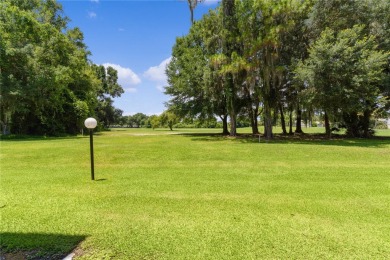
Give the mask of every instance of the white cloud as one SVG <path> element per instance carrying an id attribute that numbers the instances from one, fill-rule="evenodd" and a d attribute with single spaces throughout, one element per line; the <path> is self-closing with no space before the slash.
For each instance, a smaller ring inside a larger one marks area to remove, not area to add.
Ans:
<path id="1" fill-rule="evenodd" d="M 164 92 L 164 86 L 168 85 L 166 84 L 164 85 L 157 85 L 156 87 L 160 92 Z"/>
<path id="2" fill-rule="evenodd" d="M 148 79 L 157 83 L 157 84 L 156 88 L 161 91 L 165 90 L 162 88 L 167 85 L 167 77 L 165 73 L 166 66 L 168 65 L 171 60 L 171 57 L 170 57 L 164 60 L 157 66 L 150 67 L 148 70 L 143 73 L 143 76 Z"/>
<path id="3" fill-rule="evenodd" d="M 89 0 L 92 2 L 99 3 L 99 0 Z"/>
<path id="4" fill-rule="evenodd" d="M 221 2 L 218 0 L 205 0 L 203 3 L 203 4 L 208 5 L 213 5 L 219 3 L 217 2 Z"/>
<path id="5" fill-rule="evenodd" d="M 127 92 L 132 93 L 136 93 L 137 91 L 137 89 L 135 88 L 125 88 L 124 90 Z"/>
<path id="6" fill-rule="evenodd" d="M 118 31 L 122 32 L 126 30 L 123 28 L 118 28 Z"/>
<path id="7" fill-rule="evenodd" d="M 92 12 L 88 11 L 88 14 L 89 18 L 96 18 L 97 16 L 98 15 L 94 12 Z"/>
<path id="8" fill-rule="evenodd" d="M 117 64 L 107 63 L 103 63 L 105 64 L 101 64 L 106 68 L 110 66 L 116 70 L 117 70 L 118 74 L 118 82 L 126 92 L 134 93 L 138 90 L 132 86 L 138 85 L 141 81 L 141 80 L 137 74 L 133 72 L 130 68 L 126 68 L 121 66 Z"/>

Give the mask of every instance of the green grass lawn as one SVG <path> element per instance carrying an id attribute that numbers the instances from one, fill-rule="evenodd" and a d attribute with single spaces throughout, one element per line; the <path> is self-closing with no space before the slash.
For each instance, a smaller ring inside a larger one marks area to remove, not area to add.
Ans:
<path id="1" fill-rule="evenodd" d="M 90 180 L 89 137 L 17 139 L 1 141 L 0 246 L 3 253 L 22 252 L 38 259 L 44 258 L 59 259 L 77 247 L 76 256 L 81 259 L 312 259 L 390 259 L 390 138 L 317 140 L 281 139 L 267 143 L 252 137 L 233 138 L 216 135 L 220 130 L 198 129 L 163 130 L 131 129 L 115 129 L 94 136 L 95 152 L 95 181 Z M 381 134 L 389 136 L 390 130 L 383 130 Z M 238 130 L 250 134 L 250 128 Z"/>

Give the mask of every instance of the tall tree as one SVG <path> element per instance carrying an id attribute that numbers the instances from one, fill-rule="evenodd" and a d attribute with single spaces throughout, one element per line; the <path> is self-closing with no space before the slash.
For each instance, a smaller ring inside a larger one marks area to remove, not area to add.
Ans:
<path id="1" fill-rule="evenodd" d="M 329 28 L 336 34 L 344 30 L 352 28 L 357 25 L 361 25 L 360 34 L 363 38 L 373 36 L 375 41 L 378 46 L 378 50 L 389 51 L 389 44 L 388 37 L 390 33 L 390 21 L 389 17 L 390 3 L 385 0 L 374 1 L 368 0 L 358 0 L 354 1 L 342 0 L 331 0 L 327 1 L 316 1 L 308 21 L 311 34 L 312 42 L 316 41 L 320 36 L 323 31 Z M 361 128 L 364 124 L 365 131 L 367 136 L 370 115 L 374 110 L 378 111 L 390 106 L 390 99 L 389 95 L 390 91 L 390 70 L 386 68 L 385 73 L 386 79 L 377 83 L 380 90 L 376 99 L 382 102 L 371 102 L 367 103 L 367 109 L 363 116 L 357 116 L 356 111 L 351 114 L 345 114 L 342 119 L 338 113 L 330 111 L 326 111 L 325 116 L 326 121 L 331 119 L 333 123 L 350 124 L 355 126 L 348 128 L 351 130 Z M 326 125 L 330 126 L 330 122 L 326 122 Z M 359 135 L 356 132 L 352 135 Z"/>
<path id="2" fill-rule="evenodd" d="M 118 84 L 118 74 L 116 70 L 110 66 L 106 68 L 102 65 L 93 64 L 92 67 L 95 72 L 96 77 L 100 80 L 99 87 L 97 91 L 98 96 L 98 100 L 95 112 L 98 118 L 98 121 L 102 123 L 103 128 L 109 128 L 110 125 L 115 122 L 115 108 L 113 105 L 113 98 L 121 96 L 124 92 L 123 88 Z"/>
<path id="3" fill-rule="evenodd" d="M 175 97 L 169 102 L 169 107 L 193 116 L 219 114 L 224 119 L 229 115 L 231 126 L 230 135 L 236 135 L 236 117 L 244 114 L 250 118 L 253 133 L 257 133 L 257 118 L 259 109 L 264 123 L 264 133 L 267 138 L 273 138 L 272 127 L 278 119 L 279 113 L 282 124 L 283 133 L 287 133 L 284 113 L 288 110 L 290 121 L 289 133 L 293 133 L 292 124 L 293 114 L 296 119 L 296 132 L 302 132 L 301 121 L 309 122 L 314 110 L 321 109 L 321 100 L 308 98 L 308 81 L 300 80 L 302 75 L 295 77 L 296 72 L 301 74 L 303 61 L 308 58 L 309 44 L 315 45 L 323 32 L 328 26 L 339 37 L 338 33 L 351 28 L 356 24 L 364 25 L 360 30 L 359 37 L 373 37 L 369 44 L 374 43 L 378 46 L 370 50 L 378 51 L 382 50 L 383 54 L 390 49 L 388 42 L 390 19 L 386 10 L 390 10 L 390 4 L 385 0 L 374 1 L 370 0 L 331 0 L 327 1 L 305 0 L 275 0 L 265 1 L 245 0 L 237 1 L 227 0 L 222 2 L 216 12 L 208 14 L 192 26 L 190 34 L 179 39 L 175 47 L 171 67 L 167 70 L 170 81 L 166 93 Z M 364 112 L 355 107 L 356 111 L 342 114 L 327 110 L 324 117 L 330 130 L 330 120 L 340 120 L 343 116 L 343 124 L 349 121 L 364 125 L 365 133 L 371 113 L 382 114 L 390 105 L 390 78 L 389 69 L 385 69 L 381 76 L 366 84 L 371 86 L 376 85 L 376 101 L 367 100 Z M 349 44 L 350 50 L 354 49 L 357 45 Z M 343 42 L 340 37 L 333 42 Z"/>
<path id="4" fill-rule="evenodd" d="M 5 0 L 0 3 L 0 28 L 2 49 L 0 53 L 1 57 L 1 104 L 1 118 L 3 130 L 15 133 L 40 134 L 52 135 L 62 133 L 77 133 L 80 128 L 79 117 L 92 109 L 94 105 L 94 93 L 96 86 L 95 78 L 86 59 L 88 52 L 82 42 L 82 35 L 80 31 L 77 37 L 73 37 L 66 32 L 67 18 L 63 16 L 61 6 L 53 0 L 43 1 L 39 0 L 31 1 L 18 0 L 14 1 Z M 75 39 L 79 40 L 80 45 L 75 44 Z M 6 127 L 7 123 L 12 127 Z"/>
<path id="5" fill-rule="evenodd" d="M 224 94 L 223 83 L 223 77 L 221 71 L 222 65 L 216 61 L 214 55 L 222 50 L 221 37 L 221 17 L 214 11 L 210 11 L 210 13 L 204 16 L 202 20 L 193 25 L 188 35 L 177 39 L 172 51 L 172 59 L 167 67 L 168 85 L 165 89 L 165 93 L 172 97 L 167 104 L 171 111 L 181 118 L 195 118 L 201 121 L 206 121 L 215 116 L 219 116 L 223 122 L 223 134 L 228 134 L 226 98 Z"/>
<path id="6" fill-rule="evenodd" d="M 189 118 L 198 117 L 203 118 L 209 116 L 209 112 L 210 108 L 207 103 L 207 98 L 205 97 L 204 84 L 203 80 L 204 68 L 206 65 L 206 55 L 202 46 L 202 42 L 200 33 L 200 29 L 201 24 L 197 23 L 193 27 L 188 35 L 177 39 L 172 51 L 172 58 L 167 67 L 166 71 L 168 78 L 168 85 L 165 89 L 165 93 L 173 97 L 167 104 L 170 110 L 182 118 L 189 117 Z"/>
<path id="7" fill-rule="evenodd" d="M 194 11 L 196 7 L 198 4 L 199 3 L 204 2 L 204 0 L 187 0 L 190 11 L 190 16 L 191 24 L 194 24 Z"/>
<path id="8" fill-rule="evenodd" d="M 245 56 L 250 65 L 251 70 L 256 74 L 260 96 L 263 107 L 263 117 L 265 125 L 265 134 L 268 138 L 272 138 L 272 125 L 277 117 L 277 113 L 280 113 L 283 133 L 287 133 L 284 117 L 284 111 L 287 110 L 293 111 L 293 107 L 300 107 L 298 100 L 294 98 L 298 90 L 293 84 L 293 67 L 296 62 L 305 58 L 307 54 L 308 39 L 307 26 L 305 25 L 308 14 L 312 5 L 312 1 L 299 1 L 293 0 L 271 1 L 266 1 L 262 2 L 250 0 L 238 1 L 240 8 L 240 33 L 244 41 Z M 301 120 L 297 119 L 298 125 Z"/>
<path id="9" fill-rule="evenodd" d="M 347 127 L 347 133 L 352 136 L 369 136 L 369 126 L 367 121 L 359 121 L 359 112 L 367 120 L 372 112 L 372 106 L 376 101 L 380 91 L 378 83 L 380 83 L 384 76 L 384 67 L 390 54 L 379 50 L 374 37 L 365 37 L 364 26 L 355 26 L 351 29 L 346 29 L 337 33 L 330 29 L 323 31 L 320 37 L 311 47 L 309 58 L 302 63 L 297 69 L 297 74 L 307 87 L 305 91 L 306 97 L 311 99 L 314 103 L 324 110 L 326 119 L 326 133 L 330 136 L 330 125 L 328 120 L 330 115 L 334 118 L 342 118 Z"/>
<path id="10" fill-rule="evenodd" d="M 228 66 L 225 66 L 226 70 L 223 82 L 224 86 L 225 94 L 227 98 L 227 105 L 228 111 L 230 118 L 230 135 L 234 137 L 237 133 L 236 131 L 237 117 L 237 113 L 239 109 L 237 99 L 238 84 L 240 83 L 237 78 L 236 82 L 233 74 L 234 66 L 230 66 L 236 61 L 240 60 L 240 48 L 238 40 L 239 34 L 238 28 L 238 24 L 236 12 L 235 1 L 233 0 L 222 0 L 222 26 L 223 30 L 222 45 L 222 53 L 227 62 Z M 239 71 L 234 71 L 237 73 Z"/>

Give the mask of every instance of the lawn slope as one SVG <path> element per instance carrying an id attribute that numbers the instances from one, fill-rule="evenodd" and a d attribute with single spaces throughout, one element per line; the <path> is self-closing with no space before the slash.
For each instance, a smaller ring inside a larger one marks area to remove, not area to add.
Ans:
<path id="1" fill-rule="evenodd" d="M 95 181 L 90 181 L 89 137 L 10 140 L 1 142 L 0 244 L 2 252 L 25 252 L 36 257 L 61 257 L 74 250 L 79 259 L 230 259 L 289 258 L 390 259 L 390 142 L 389 138 L 369 140 L 279 140 L 267 143 L 251 137 L 229 138 L 199 130 L 195 134 L 188 130 L 179 132 L 142 130 L 116 130 L 95 135 Z"/>

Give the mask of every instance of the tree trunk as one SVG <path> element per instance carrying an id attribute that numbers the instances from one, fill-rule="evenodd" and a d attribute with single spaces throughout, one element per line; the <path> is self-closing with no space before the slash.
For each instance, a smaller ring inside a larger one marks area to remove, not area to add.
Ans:
<path id="1" fill-rule="evenodd" d="M 291 135 L 293 134 L 292 123 L 293 125 L 292 114 L 292 109 L 290 109 L 289 114 L 289 134 Z"/>
<path id="2" fill-rule="evenodd" d="M 272 121 L 271 108 L 268 103 L 269 102 L 264 102 L 264 134 L 266 139 L 268 139 L 268 140 L 273 138 L 272 127 Z"/>
<path id="3" fill-rule="evenodd" d="M 283 106 L 281 102 L 279 102 L 279 109 L 281 117 L 281 124 L 282 128 L 282 132 L 285 136 L 287 134 L 285 121 L 283 109 Z"/>
<path id="4" fill-rule="evenodd" d="M 234 38 L 238 32 L 237 23 L 235 15 L 235 0 L 222 0 L 222 10 L 223 14 L 222 19 L 222 23 L 224 31 L 223 44 L 223 54 L 230 58 L 232 55 L 232 53 L 237 51 L 237 48 L 234 43 Z M 231 129 L 230 134 L 232 136 L 236 136 L 236 116 L 237 118 L 236 109 L 236 94 L 235 83 L 233 79 L 233 74 L 230 72 L 225 75 L 225 90 L 227 101 L 227 105 L 228 111 L 230 118 Z"/>
<path id="5" fill-rule="evenodd" d="M 191 26 L 193 23 L 194 25 L 194 8 L 195 8 L 194 4 L 194 0 L 187 0 L 190 11 Z M 196 1 L 195 4 L 196 6 Z"/>
<path id="6" fill-rule="evenodd" d="M 221 134 L 225 135 L 229 135 L 230 134 L 228 130 L 228 125 L 227 120 L 228 116 L 226 115 L 222 116 L 219 117 L 221 118 L 223 125 L 223 133 Z"/>
<path id="7" fill-rule="evenodd" d="M 268 140 L 273 138 L 272 127 L 272 108 L 274 107 L 272 101 L 273 103 L 273 94 L 275 93 L 272 93 L 273 89 L 271 77 L 272 65 L 272 58 L 271 49 L 270 51 L 268 47 L 265 47 L 265 51 L 263 61 L 265 65 L 263 69 L 262 75 L 264 79 L 264 85 L 263 89 L 264 93 L 263 94 L 264 102 L 263 100 L 264 106 L 264 134 L 266 139 Z"/>
<path id="8" fill-rule="evenodd" d="M 230 136 L 235 136 L 237 135 L 236 128 L 236 124 L 237 122 L 236 117 L 236 113 L 231 111 L 230 116 Z"/>
<path id="9" fill-rule="evenodd" d="M 305 124 L 305 128 L 309 127 L 308 126 L 308 118 L 306 114 L 304 120 Z"/>
<path id="10" fill-rule="evenodd" d="M 236 129 L 237 119 L 236 121 L 237 116 L 235 107 L 236 107 L 235 91 L 235 87 L 233 79 L 233 75 L 231 73 L 227 73 L 226 78 L 226 82 L 227 100 L 227 105 L 228 111 L 230 118 L 230 136 L 236 136 Z"/>
<path id="11" fill-rule="evenodd" d="M 357 112 L 350 112 L 348 113 L 344 113 L 343 116 L 344 122 L 346 126 L 346 135 L 350 137 L 360 137 L 361 135 L 361 129 L 359 126 L 359 118 Z"/>
<path id="12" fill-rule="evenodd" d="M 3 135 L 7 135 L 8 133 L 8 128 L 7 124 L 4 124 L 3 127 L 3 132 L 2 130 L 3 134 Z"/>
<path id="13" fill-rule="evenodd" d="M 2 128 L 2 133 L 3 135 L 7 135 L 8 133 L 8 126 L 6 122 L 0 121 Z"/>
<path id="14" fill-rule="evenodd" d="M 362 123 L 363 132 L 363 136 L 364 138 L 368 138 L 371 137 L 370 129 L 369 124 L 370 126 L 370 121 L 371 111 L 367 109 L 366 109 L 363 114 Z"/>
<path id="15" fill-rule="evenodd" d="M 252 129 L 252 134 L 259 134 L 258 125 L 257 115 L 258 113 L 258 106 L 254 109 L 250 108 L 251 125 Z"/>
<path id="16" fill-rule="evenodd" d="M 295 133 L 303 133 L 301 124 L 302 120 L 302 112 L 298 104 L 297 111 L 296 126 L 296 127 Z"/>
<path id="17" fill-rule="evenodd" d="M 325 110 L 325 116 L 324 114 L 325 120 L 325 124 L 326 134 L 329 139 L 331 136 L 331 131 L 330 127 L 329 118 L 327 113 Z"/>

